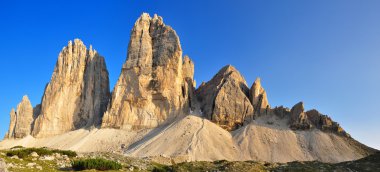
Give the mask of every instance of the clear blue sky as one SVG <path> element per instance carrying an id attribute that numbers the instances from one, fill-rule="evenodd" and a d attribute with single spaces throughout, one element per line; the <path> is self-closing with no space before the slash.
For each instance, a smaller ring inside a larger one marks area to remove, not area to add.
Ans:
<path id="1" fill-rule="evenodd" d="M 18 104 L 24 94 L 28 94 L 34 106 L 39 103 L 46 83 L 50 80 L 59 52 L 68 41 L 78 37 L 88 45 L 92 44 L 101 55 L 105 56 L 110 75 L 111 85 L 113 87 L 120 73 L 121 67 L 126 57 L 130 31 L 135 21 L 142 12 L 156 13 L 162 16 L 166 24 L 171 25 L 179 34 L 184 53 L 189 55 L 195 62 L 195 77 L 198 82 L 207 81 L 222 67 L 227 64 L 233 64 L 244 76 L 250 86 L 256 77 L 262 77 L 262 83 L 268 93 L 268 97 L 272 106 L 283 105 L 290 107 L 302 100 L 308 109 L 315 108 L 335 119 L 356 139 L 380 150 L 380 109 L 380 1 L 376 0 L 359 1 L 355 0 L 320 0 L 316 1 L 294 0 L 262 0 L 258 1 L 248 0 L 215 0 L 211 1 L 199 0 L 184 1 L 172 0 L 135 0 L 105 1 L 80 1 L 76 0 L 54 1 L 19 1 L 1 0 L 0 5 L 0 39 L 0 76 L 1 80 L 0 91 L 0 136 L 4 135 L 8 127 L 10 110 Z"/>

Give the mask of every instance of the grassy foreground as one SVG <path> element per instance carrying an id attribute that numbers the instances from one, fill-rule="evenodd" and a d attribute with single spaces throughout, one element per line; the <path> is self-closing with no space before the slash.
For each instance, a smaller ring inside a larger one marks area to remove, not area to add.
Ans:
<path id="1" fill-rule="evenodd" d="M 108 153 L 94 153 L 81 155 L 77 156 L 76 152 L 49 149 L 45 148 L 26 148 L 18 147 L 11 150 L 4 150 L 0 151 L 0 158 L 8 165 L 8 171 L 23 172 L 30 172 L 45 171 L 49 172 L 82 170 L 83 171 L 104 171 L 108 169 L 113 169 L 107 171 L 135 171 L 172 172 L 184 172 L 189 171 L 193 172 L 216 171 L 239 172 L 243 171 L 262 172 L 260 171 L 287 172 L 305 172 L 334 171 L 338 172 L 353 171 L 380 171 L 380 152 L 356 161 L 333 164 L 317 162 L 306 162 L 276 163 L 269 163 L 249 161 L 245 162 L 230 162 L 226 161 L 204 162 L 188 162 L 176 164 L 173 160 L 171 163 L 173 165 L 163 165 L 147 159 L 140 159 L 125 157 L 120 155 Z"/>

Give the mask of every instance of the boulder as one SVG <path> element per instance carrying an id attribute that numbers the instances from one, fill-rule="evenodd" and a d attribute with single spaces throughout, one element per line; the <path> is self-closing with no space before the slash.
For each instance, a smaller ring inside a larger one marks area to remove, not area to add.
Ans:
<path id="1" fill-rule="evenodd" d="M 54 156 L 46 155 L 44 156 L 39 158 L 39 160 L 44 161 L 51 161 L 55 160 L 55 157 Z"/>
<path id="2" fill-rule="evenodd" d="M 192 104 L 194 85 L 193 75 L 194 71 L 194 66 L 192 61 L 188 57 L 182 58 L 182 51 L 179 39 L 176 33 L 171 27 L 164 24 L 162 18 L 156 15 L 152 19 L 148 14 L 144 13 L 136 22 L 131 32 L 131 38 L 129 43 L 127 59 L 122 69 L 119 79 L 114 88 L 111 101 L 107 111 L 104 115 L 102 123 L 102 128 L 115 128 L 128 129 L 151 128 L 164 124 L 174 120 L 175 118 L 189 114 Z"/>
<path id="3" fill-rule="evenodd" d="M 70 41 L 67 46 L 63 48 L 59 55 L 50 83 L 46 86 L 41 105 L 34 110 L 39 113 L 34 124 L 33 136 L 38 137 L 47 137 L 56 135 L 80 128 L 100 125 L 102 116 L 106 109 L 109 98 L 109 82 L 108 73 L 104 58 L 97 53 L 97 51 L 92 49 L 92 45 L 88 50 L 81 40 L 75 38 L 74 42 Z"/>
<path id="4" fill-rule="evenodd" d="M 26 166 L 26 167 L 31 168 L 32 168 L 38 164 L 35 163 L 28 163 Z"/>
<path id="5" fill-rule="evenodd" d="M 43 167 L 38 165 L 37 167 L 36 165 L 36 169 L 40 170 L 41 172 L 43 169 Z"/>
<path id="6" fill-rule="evenodd" d="M 196 90 L 196 94 L 197 98 L 200 103 L 200 107 L 203 114 L 206 118 L 212 121 L 228 131 L 234 130 L 253 119 L 253 107 L 249 99 L 249 88 L 247 87 L 245 79 L 241 75 L 233 66 L 227 65 L 220 70 L 210 81 L 202 85 Z"/>
<path id="7" fill-rule="evenodd" d="M 10 158 L 13 159 L 18 159 L 20 158 L 16 155 L 14 155 Z"/>
<path id="8" fill-rule="evenodd" d="M 38 153 L 34 152 L 33 151 L 30 155 L 30 156 L 35 157 L 39 157 Z"/>

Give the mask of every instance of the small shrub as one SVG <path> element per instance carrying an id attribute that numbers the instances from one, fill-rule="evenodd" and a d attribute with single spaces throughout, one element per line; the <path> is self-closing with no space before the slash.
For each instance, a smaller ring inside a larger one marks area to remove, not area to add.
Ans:
<path id="1" fill-rule="evenodd" d="M 169 172 L 174 171 L 168 166 L 156 163 L 153 163 L 153 167 L 152 172 Z"/>
<path id="2" fill-rule="evenodd" d="M 119 163 L 114 161 L 108 160 L 101 158 L 97 158 L 93 159 L 85 159 L 75 160 L 71 162 L 72 168 L 77 171 L 86 170 L 91 170 L 93 169 L 102 171 L 111 170 L 120 170 L 122 167 L 123 166 Z"/>
<path id="3" fill-rule="evenodd" d="M 33 148 L 33 151 L 32 148 L 28 148 L 26 149 L 20 149 L 8 151 L 7 150 L 6 154 L 8 157 L 17 156 L 20 158 L 24 158 L 26 157 L 33 152 L 35 152 Z M 39 155 L 41 154 L 39 153 L 38 153 Z"/>
<path id="4" fill-rule="evenodd" d="M 164 169 L 166 168 L 160 167 L 154 167 L 152 171 L 153 172 L 168 172 L 168 170 Z"/>

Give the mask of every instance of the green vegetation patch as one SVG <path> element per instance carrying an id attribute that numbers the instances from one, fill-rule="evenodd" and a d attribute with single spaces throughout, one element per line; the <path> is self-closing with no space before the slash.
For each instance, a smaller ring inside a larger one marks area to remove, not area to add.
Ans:
<path id="1" fill-rule="evenodd" d="M 152 167 L 151 171 L 154 172 L 169 172 L 174 171 L 171 169 L 173 168 L 166 165 L 156 163 L 152 162 Z"/>
<path id="2" fill-rule="evenodd" d="M 58 150 L 52 149 L 54 150 L 43 148 L 19 148 L 21 149 L 7 151 L 6 154 L 9 158 L 10 157 L 17 155 L 20 158 L 24 158 L 28 156 L 32 153 L 35 152 L 40 156 L 51 155 L 55 153 L 58 153 L 62 155 L 66 155 L 69 157 L 76 157 L 77 155 L 77 153 L 73 151 L 63 150 Z"/>
<path id="3" fill-rule="evenodd" d="M 77 171 L 88 170 L 93 170 L 93 169 L 102 171 L 111 170 L 120 170 L 122 167 L 123 166 L 119 163 L 115 161 L 108 160 L 101 158 L 96 158 L 94 159 L 81 159 L 72 161 L 72 168 Z"/>

